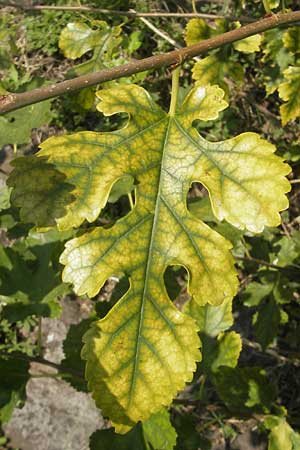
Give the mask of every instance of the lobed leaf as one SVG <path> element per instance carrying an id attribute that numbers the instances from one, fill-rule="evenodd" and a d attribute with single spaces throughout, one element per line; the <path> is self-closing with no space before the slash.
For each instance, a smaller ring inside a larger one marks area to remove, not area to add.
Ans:
<path id="1" fill-rule="evenodd" d="M 300 53 L 300 28 L 299 26 L 295 26 L 290 28 L 284 33 L 283 38 L 283 42 L 285 47 L 295 54 Z"/>
<path id="2" fill-rule="evenodd" d="M 300 67 L 293 66 L 289 66 L 284 72 L 285 81 L 279 85 L 279 89 L 278 90 L 280 98 L 286 102 L 280 107 L 280 111 L 282 123 L 284 126 L 288 122 L 295 119 L 300 116 L 300 101 L 299 97 L 300 83 Z"/>
<path id="3" fill-rule="evenodd" d="M 237 280 L 230 251 L 231 244 L 188 211 L 186 203 L 187 195 L 192 182 L 199 181 L 208 189 L 214 214 L 220 220 L 224 219 L 242 229 L 258 232 L 266 226 L 274 226 L 280 223 L 279 211 L 287 207 L 286 193 L 290 186 L 285 177 L 290 168 L 280 158 L 274 155 L 275 147 L 261 139 L 255 133 L 245 133 L 227 141 L 210 143 L 200 136 L 193 125 L 194 120 L 213 120 L 226 106 L 221 89 L 216 86 L 203 87 L 197 84 L 188 95 L 174 117 L 167 114 L 156 105 L 146 91 L 140 87 L 124 85 L 98 92 L 100 103 L 97 108 L 107 116 L 124 111 L 129 117 L 127 125 L 122 129 L 108 133 L 81 132 L 73 135 L 51 138 L 42 144 L 38 157 L 47 158 L 47 163 L 63 174 L 65 183 L 74 186 L 72 193 L 74 200 L 66 206 L 66 213 L 55 220 L 61 230 L 79 226 L 86 220 L 94 222 L 108 199 L 114 183 L 126 176 L 134 177 L 136 204 L 132 211 L 109 229 L 95 227 L 68 242 L 60 260 L 65 265 L 63 280 L 72 283 L 78 295 L 95 296 L 110 275 L 129 275 L 130 288 L 104 318 L 94 323 L 84 338 L 85 344 L 82 355 L 87 360 L 86 377 L 97 404 L 112 421 L 118 432 L 125 432 L 139 421 L 143 421 L 169 403 L 187 381 L 191 381 L 196 362 L 200 359 L 197 326 L 193 318 L 177 310 L 168 297 L 163 278 L 166 268 L 171 265 L 183 265 L 189 273 L 188 289 L 197 305 L 218 305 L 233 298 L 237 288 Z M 50 189 L 50 198 L 55 189 L 58 205 L 65 194 L 65 185 L 60 196 L 58 185 Z M 16 176 L 11 184 L 18 187 L 18 180 Z M 29 197 L 24 193 L 25 204 Z"/>
<path id="4" fill-rule="evenodd" d="M 93 30 L 86 24 L 78 22 L 68 23 L 66 27 L 62 30 L 59 41 L 59 46 L 62 51 L 67 58 L 75 59 L 80 57 L 90 50 L 92 50 L 98 43 L 101 37 L 101 33 L 97 30 Z"/>

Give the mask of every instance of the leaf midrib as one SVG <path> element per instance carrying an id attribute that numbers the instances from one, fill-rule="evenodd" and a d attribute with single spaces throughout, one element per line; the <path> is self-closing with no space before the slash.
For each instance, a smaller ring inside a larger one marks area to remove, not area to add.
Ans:
<path id="1" fill-rule="evenodd" d="M 147 256 L 147 262 L 145 274 L 145 279 L 144 286 L 142 294 L 137 337 L 136 340 L 135 355 L 133 371 L 133 375 L 131 379 L 131 383 L 129 393 L 128 395 L 129 399 L 128 409 L 130 409 L 133 399 L 133 393 L 135 388 L 138 372 L 138 368 L 140 353 L 141 344 L 143 340 L 142 333 L 143 329 L 144 317 L 144 311 L 146 299 L 146 294 L 148 287 L 148 282 L 150 267 L 151 269 L 153 243 L 155 238 L 156 232 L 158 214 L 159 210 L 160 202 L 161 181 L 163 176 L 163 169 L 162 171 L 165 155 L 165 150 L 168 140 L 172 119 L 170 116 L 165 116 L 168 122 L 166 126 L 166 130 L 162 147 L 162 153 L 158 186 L 157 192 L 151 232 L 151 236 Z"/>

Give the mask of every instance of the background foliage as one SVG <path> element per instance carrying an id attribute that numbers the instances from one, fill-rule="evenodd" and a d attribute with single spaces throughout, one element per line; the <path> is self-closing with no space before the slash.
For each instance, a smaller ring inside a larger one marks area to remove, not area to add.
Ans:
<path id="1" fill-rule="evenodd" d="M 277 146 L 277 154 L 284 157 L 293 168 L 289 176 L 292 183 L 289 210 L 282 213 L 282 225 L 278 228 L 268 228 L 258 235 L 238 230 L 225 221 L 218 221 L 212 213 L 206 191 L 201 184 L 193 184 L 188 195 L 190 210 L 231 242 L 239 273 L 240 287 L 235 299 L 218 306 L 199 306 L 187 302 L 187 274 L 181 267 L 169 267 L 164 276 L 169 295 L 177 306 L 197 315 L 203 355 L 192 381 L 173 403 L 169 411 L 163 410 L 124 436 L 118 436 L 111 428 L 97 431 L 91 438 L 90 449 L 210 449 L 220 434 L 228 449 L 245 429 L 259 435 L 270 450 L 300 449 L 299 425 L 300 417 L 299 379 L 300 309 L 299 278 L 300 260 L 299 209 L 300 111 L 299 89 L 300 85 L 300 26 L 267 31 L 263 36 L 252 38 L 212 51 L 195 61 L 184 63 L 179 95 L 181 100 L 195 79 L 204 84 L 219 84 L 225 91 L 229 107 L 222 112 L 217 120 L 202 122 L 197 125 L 201 135 L 210 141 L 224 140 L 248 130 L 256 132 Z M 77 93 L 24 108 L 0 117 L 1 172 L 0 213 L 1 237 L 0 260 L 0 419 L 3 424 L 8 422 L 15 406 L 21 406 L 25 401 L 30 362 L 43 356 L 40 338 L 43 317 L 60 317 L 62 297 L 67 295 L 78 302 L 69 285 L 61 282 L 62 266 L 57 262 L 65 241 L 76 236 L 73 231 L 49 231 L 42 233 L 33 226 L 20 220 L 20 211 L 10 202 L 11 188 L 6 185 L 6 179 L 11 170 L 10 160 L 24 154 L 29 160 L 47 137 L 82 130 L 112 130 L 122 127 L 125 115 L 105 117 L 96 112 L 96 88 L 88 88 Z M 44 84 L 108 67 L 116 66 L 130 60 L 169 50 L 172 46 L 140 20 L 108 15 L 55 11 L 25 12 L 3 7 L 0 18 L 0 93 L 25 91 Z M 158 17 L 151 22 L 181 45 L 189 44 L 239 26 L 238 21 L 229 19 L 207 20 L 162 19 Z M 170 86 L 170 70 L 142 73 L 100 86 L 106 88 L 134 82 L 148 89 L 153 97 L 164 109 L 168 109 Z M 115 185 L 108 202 L 97 220 L 97 225 L 108 227 L 128 213 L 133 195 L 132 180 L 128 179 L 124 185 Z M 77 370 L 82 378 L 70 377 L 69 382 L 79 390 L 87 391 L 83 375 L 83 363 L 79 357 L 82 336 L 87 328 L 86 322 L 72 328 L 65 343 L 65 358 L 61 366 L 62 371 Z M 264 13 L 262 1 L 196 2 L 198 11 L 226 16 L 260 18 Z M 126 290 L 128 282 L 124 277 L 104 300 L 102 291 L 92 299 L 93 308 L 89 319 L 102 318 Z M 140 11 L 165 10 L 165 3 L 157 1 L 116 1 L 112 2 L 81 2 L 95 6 L 126 9 L 131 7 Z M 191 2 L 170 2 L 166 5 L 170 11 L 191 11 Z M 271 5 L 277 12 L 284 6 L 296 11 L 298 1 L 286 1 L 284 5 L 272 0 Z M 38 178 L 40 189 L 47 187 L 47 180 Z M 1 445 L 9 449 L 9 443 L 3 435 Z M 43 4 L 67 4 L 62 1 Z M 83 230 L 90 228 L 85 222 Z"/>

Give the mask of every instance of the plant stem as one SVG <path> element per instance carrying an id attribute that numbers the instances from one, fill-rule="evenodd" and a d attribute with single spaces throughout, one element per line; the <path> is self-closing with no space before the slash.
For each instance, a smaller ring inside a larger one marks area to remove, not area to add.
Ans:
<path id="1" fill-rule="evenodd" d="M 272 12 L 269 4 L 269 0 L 263 0 L 263 3 L 266 14 L 272 14 Z"/>
<path id="2" fill-rule="evenodd" d="M 234 21 L 247 22 L 253 22 L 254 20 L 249 17 L 239 17 L 225 16 L 221 14 L 213 14 L 199 13 L 195 11 L 191 13 L 161 12 L 163 11 L 145 12 L 139 12 L 132 10 L 128 11 L 114 10 L 84 6 L 73 6 L 63 5 L 59 6 L 49 5 L 35 5 L 27 6 L 16 3 L 12 3 L 4 1 L 0 1 L 0 5 L 20 9 L 24 11 L 43 11 L 47 10 L 58 11 L 63 11 L 82 12 L 106 15 L 115 15 L 132 18 L 150 17 L 165 18 L 194 18 L 196 17 L 213 20 L 221 18 Z"/>
<path id="3" fill-rule="evenodd" d="M 37 344 L 37 348 L 39 357 L 42 357 L 42 319 L 40 316 L 38 319 L 38 331 Z"/>
<path id="4" fill-rule="evenodd" d="M 131 192 L 129 193 L 128 194 L 128 198 L 131 210 L 134 208 L 134 204 L 133 199 Z"/>
<path id="5" fill-rule="evenodd" d="M 287 25 L 300 20 L 300 10 L 283 14 L 275 14 L 258 21 L 200 42 L 199 43 L 163 54 L 153 56 L 137 61 L 133 61 L 121 66 L 103 70 L 54 84 L 22 93 L 17 94 L 13 93 L 6 95 L 0 96 L 0 114 L 15 110 L 27 105 L 32 104 L 81 89 L 85 87 L 97 85 L 101 83 L 129 76 L 143 71 L 156 69 L 181 63 L 196 56 L 204 53 L 208 51 L 262 32 L 283 25 Z"/>
<path id="6" fill-rule="evenodd" d="M 192 0 L 192 7 L 193 13 L 197 14 L 196 4 L 195 0 Z"/>
<path id="7" fill-rule="evenodd" d="M 61 372 L 66 373 L 64 374 L 69 373 L 72 377 L 80 380 L 84 380 L 84 374 L 82 374 L 78 372 L 72 368 L 62 366 L 59 364 L 57 364 L 39 357 L 32 357 L 28 355 L 20 353 L 10 353 L 6 351 L 0 350 L 0 356 L 7 358 L 24 361 L 37 363 L 46 365 L 54 368 Z"/>
<path id="8" fill-rule="evenodd" d="M 171 117 L 175 115 L 177 103 L 179 86 L 179 80 L 181 67 L 180 65 L 174 69 L 172 73 L 172 84 L 171 99 L 169 111 L 169 114 Z"/>

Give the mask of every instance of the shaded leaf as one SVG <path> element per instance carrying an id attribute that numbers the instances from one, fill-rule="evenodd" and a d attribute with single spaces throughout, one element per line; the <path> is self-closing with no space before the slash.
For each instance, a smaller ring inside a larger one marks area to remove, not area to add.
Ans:
<path id="1" fill-rule="evenodd" d="M 25 396 L 25 387 L 29 377 L 28 371 L 29 369 L 29 363 L 18 359 L 5 359 L 1 357 L 0 360 L 0 422 L 4 423 L 10 420 L 14 408 Z"/>
<path id="2" fill-rule="evenodd" d="M 51 258 L 54 247 L 50 244 L 46 244 L 29 248 L 33 258 L 26 261 L 26 255 L 22 256 L 12 248 L 6 248 L 0 247 L 0 266 L 1 270 L 0 279 L 0 300 L 4 305 L 0 316 L 10 322 L 15 322 L 19 320 L 24 320 L 27 316 L 34 315 L 45 317 L 57 317 L 61 312 L 61 307 L 57 300 L 58 297 L 68 292 L 68 286 L 62 283 L 60 279 L 60 273 L 56 273 L 53 267 Z"/>
<path id="3" fill-rule="evenodd" d="M 300 27 L 298 26 L 293 26 L 295 27 L 291 27 L 284 33 L 283 38 L 283 42 L 285 47 L 289 49 L 292 53 L 297 54 L 295 53 L 300 53 Z"/>
<path id="4" fill-rule="evenodd" d="M 0 116 L 0 146 L 7 144 L 22 144 L 30 142 L 31 134 L 31 130 L 47 124 L 51 121 L 52 115 L 50 110 L 51 106 L 51 100 L 45 100 L 45 101 L 34 104 Z"/>
<path id="5" fill-rule="evenodd" d="M 272 283 L 264 283 L 264 284 L 257 282 L 252 282 L 248 284 L 246 288 L 243 292 L 242 297 L 244 305 L 250 307 L 258 306 L 262 300 L 266 297 L 272 292 L 274 284 Z"/>
<path id="6" fill-rule="evenodd" d="M 152 416 L 146 421 L 141 424 L 136 425 L 132 430 L 124 435 L 119 435 L 112 430 L 113 429 L 98 431 L 92 435 L 90 442 L 90 450 L 138 450 L 172 450 L 176 442 L 176 432 L 170 422 L 168 410 L 164 409 Z"/>
<path id="7" fill-rule="evenodd" d="M 255 367 L 235 368 L 223 367 L 222 370 L 217 371 L 214 376 L 214 381 L 216 385 L 217 391 L 220 397 L 224 402 L 228 408 L 239 413 L 246 411 L 253 410 L 259 412 L 269 412 L 276 393 L 274 386 L 268 382 L 264 370 Z"/>
<path id="8" fill-rule="evenodd" d="M 58 171 L 54 165 L 47 162 L 46 158 L 35 158 L 33 155 L 28 157 L 18 158 L 11 163 L 14 169 L 7 182 L 8 185 L 14 188 L 11 195 L 11 201 L 14 206 L 20 207 L 20 216 L 23 221 L 46 227 L 56 225 L 55 220 L 66 213 L 66 206 L 76 198 L 71 193 L 75 186 L 66 181 L 66 177 L 62 172 Z"/>
<path id="9" fill-rule="evenodd" d="M 116 433 L 111 429 L 97 431 L 93 433 L 90 439 L 90 450 L 150 450 L 145 442 L 142 430 L 141 424 L 138 424 L 130 431 L 124 435 L 120 435 Z"/>
<path id="10" fill-rule="evenodd" d="M 257 340 L 261 345 L 265 349 L 268 345 L 272 343 L 278 332 L 278 328 L 280 321 L 280 310 L 277 304 L 271 299 L 263 304 L 259 309 L 254 322 L 254 333 Z"/>
<path id="11" fill-rule="evenodd" d="M 293 59 L 292 55 L 289 52 L 282 44 L 284 34 L 284 30 L 276 28 L 276 29 L 266 31 L 264 34 L 263 43 L 263 62 L 268 62 L 272 64 L 272 65 L 277 64 L 280 68 L 282 72 L 288 65 L 292 63 Z"/>

